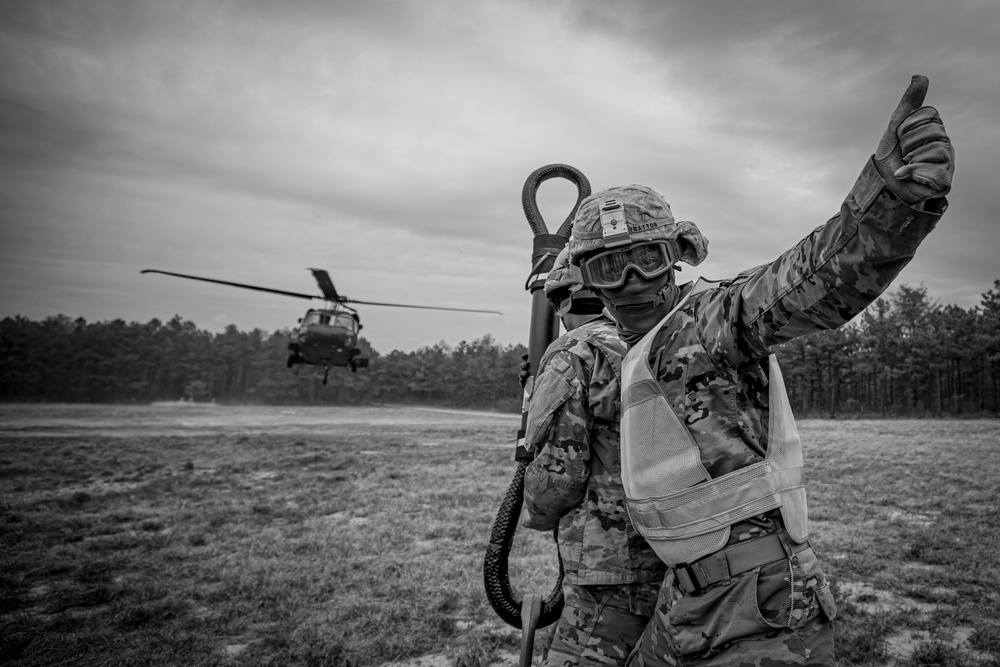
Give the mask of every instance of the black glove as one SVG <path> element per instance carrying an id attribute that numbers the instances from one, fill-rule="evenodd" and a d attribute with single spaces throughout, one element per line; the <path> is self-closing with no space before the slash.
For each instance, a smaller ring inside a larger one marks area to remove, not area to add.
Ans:
<path id="1" fill-rule="evenodd" d="M 932 107 L 922 106 L 928 87 L 928 78 L 915 74 L 892 116 L 875 154 L 876 168 L 893 193 L 909 204 L 913 205 L 931 199 L 944 197 L 950 190 L 954 169 L 955 153 L 937 110 Z"/>
<path id="2" fill-rule="evenodd" d="M 524 388 L 527 381 L 530 376 L 530 364 L 527 353 L 521 355 L 522 360 L 523 360 L 519 367 L 520 368 L 518 376 L 518 380 L 521 387 Z"/>

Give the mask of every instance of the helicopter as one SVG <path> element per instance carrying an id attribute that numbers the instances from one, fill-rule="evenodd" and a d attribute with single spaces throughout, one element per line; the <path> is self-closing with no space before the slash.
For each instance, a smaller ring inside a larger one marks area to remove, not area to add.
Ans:
<path id="1" fill-rule="evenodd" d="M 361 356 L 361 350 L 357 346 L 358 333 L 362 327 L 358 313 L 348 303 L 365 305 L 495 314 L 502 315 L 499 311 L 363 301 L 349 298 L 338 293 L 327 271 L 322 269 L 309 269 L 322 292 L 322 297 L 313 295 L 153 269 L 143 269 L 141 274 L 155 273 L 188 279 L 214 283 L 291 297 L 325 301 L 322 308 L 310 308 L 299 320 L 288 345 L 289 353 L 286 364 L 289 369 L 298 364 L 318 365 L 325 369 L 322 383 L 326 386 L 330 367 L 349 367 L 352 372 L 368 367 L 369 359 Z"/>

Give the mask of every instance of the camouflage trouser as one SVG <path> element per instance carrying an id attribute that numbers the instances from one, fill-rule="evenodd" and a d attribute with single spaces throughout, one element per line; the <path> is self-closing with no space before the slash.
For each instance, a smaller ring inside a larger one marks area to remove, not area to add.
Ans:
<path id="1" fill-rule="evenodd" d="M 552 634 L 552 642 L 540 667 L 561 667 L 622 666 L 635 643 L 646 627 L 655 609 L 660 582 L 595 586 L 565 585 L 565 606 Z"/>
<path id="2" fill-rule="evenodd" d="M 736 665 L 763 667 L 807 666 L 830 667 L 836 665 L 831 620 L 836 614 L 832 596 L 811 548 L 788 559 L 768 564 L 697 593 L 685 595 L 678 589 L 672 570 L 668 574 L 660 591 L 656 612 L 628 660 L 628 667 L 725 667 Z"/>

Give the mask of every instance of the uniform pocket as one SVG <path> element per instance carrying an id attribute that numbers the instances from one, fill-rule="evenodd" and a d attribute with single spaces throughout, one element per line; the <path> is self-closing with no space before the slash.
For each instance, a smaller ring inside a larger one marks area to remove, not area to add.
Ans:
<path id="1" fill-rule="evenodd" d="M 825 584 L 816 591 L 817 602 L 828 620 L 833 620 L 837 615 L 837 609 L 833 593 L 829 584 Z"/>
<path id="2" fill-rule="evenodd" d="M 552 423 L 554 413 L 573 395 L 573 389 L 566 378 L 571 369 L 565 361 L 556 356 L 541 372 L 533 389 L 529 402 L 525 438 L 529 449 L 540 446 Z"/>
<path id="3" fill-rule="evenodd" d="M 599 592 L 599 587 L 590 587 L 570 585 L 565 588 L 565 605 L 552 636 L 547 662 L 557 664 L 559 658 L 568 659 L 578 656 L 590 642 L 603 607 L 606 601 L 595 598 L 594 591 Z"/>
<path id="4" fill-rule="evenodd" d="M 776 627 L 786 627 L 792 630 L 798 630 L 822 613 L 830 620 L 836 616 L 836 608 L 828 582 L 822 572 L 815 554 L 810 547 L 796 554 L 790 559 L 767 564 L 760 568 L 757 591 L 762 616 Z"/>
<path id="5" fill-rule="evenodd" d="M 681 656 L 695 657 L 704 656 L 714 652 L 734 641 L 774 630 L 785 625 L 771 623 L 762 616 L 757 595 L 759 568 L 738 577 L 729 584 L 710 588 L 698 595 L 686 595 L 675 602 L 668 613 L 667 632 L 671 644 Z"/>

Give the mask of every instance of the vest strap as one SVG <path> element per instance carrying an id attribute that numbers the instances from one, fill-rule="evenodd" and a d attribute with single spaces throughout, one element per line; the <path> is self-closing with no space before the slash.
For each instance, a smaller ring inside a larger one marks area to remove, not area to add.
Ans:
<path id="1" fill-rule="evenodd" d="M 802 467 L 775 470 L 770 461 L 763 461 L 668 496 L 636 500 L 629 499 L 629 509 L 632 520 L 648 530 L 664 531 L 665 538 L 675 531 L 680 534 L 688 533 L 686 529 L 701 525 L 707 530 L 721 527 L 712 519 L 726 517 L 725 524 L 731 523 L 730 516 L 741 515 L 740 508 L 748 507 L 749 517 L 760 513 L 760 508 L 753 506 L 766 498 L 771 498 L 768 509 L 781 506 L 780 493 L 805 486 Z"/>
<path id="2" fill-rule="evenodd" d="M 714 584 L 728 580 L 738 575 L 769 563 L 785 559 L 789 556 L 776 532 L 768 535 L 732 545 L 689 564 L 681 564 L 675 567 L 676 580 L 679 587 L 685 594 L 697 593 Z M 811 547 L 806 541 L 801 544 L 792 544 L 792 553 L 796 554 Z"/>

